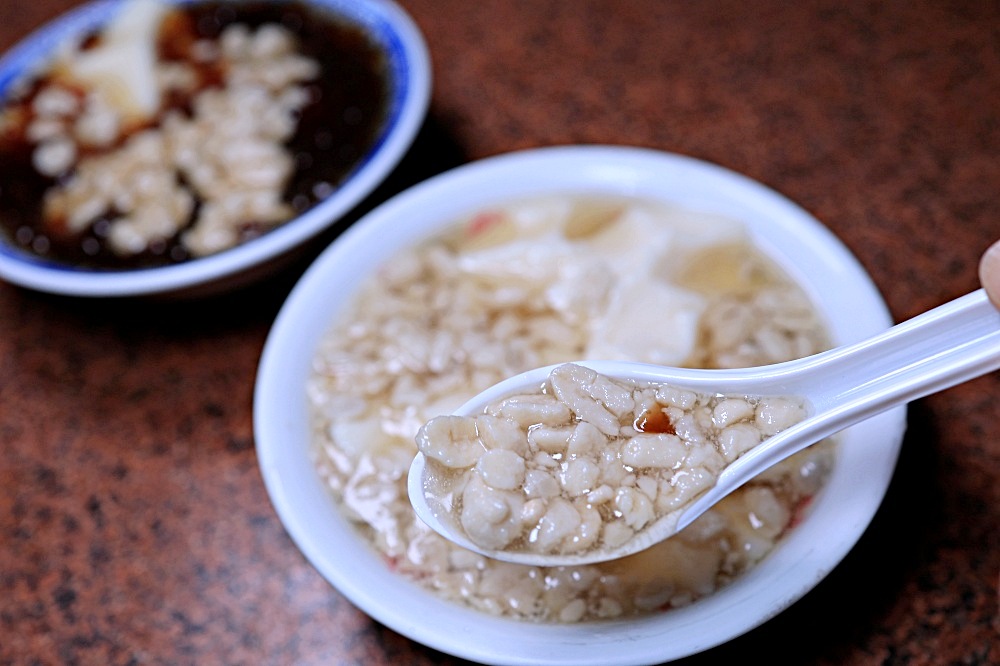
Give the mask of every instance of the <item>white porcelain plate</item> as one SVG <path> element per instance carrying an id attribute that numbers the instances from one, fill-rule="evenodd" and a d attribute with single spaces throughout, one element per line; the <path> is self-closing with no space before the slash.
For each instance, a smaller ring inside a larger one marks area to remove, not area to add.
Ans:
<path id="1" fill-rule="evenodd" d="M 339 513 L 308 458 L 309 434 L 305 386 L 316 344 L 362 280 L 387 257 L 477 209 L 524 196 L 562 192 L 636 196 L 724 214 L 744 221 L 758 244 L 806 289 L 827 321 L 836 345 L 852 342 L 883 330 L 892 324 L 882 298 L 859 263 L 826 227 L 782 196 L 752 180 L 716 166 L 679 156 L 640 149 L 596 146 L 547 148 L 505 155 L 466 165 L 413 187 L 368 214 L 326 249 L 290 294 L 268 338 L 259 369 L 254 406 L 256 444 L 264 480 L 278 514 L 295 542 L 320 573 L 359 608 L 395 631 L 441 651 L 472 660 L 498 664 L 593 665 L 658 663 L 697 653 L 743 634 L 784 610 L 822 580 L 856 543 L 875 513 L 890 482 L 903 433 L 905 409 L 896 409 L 843 432 L 839 456 L 828 487 L 817 497 L 811 514 L 756 568 L 717 593 L 687 607 L 638 619 L 575 625 L 533 624 L 495 618 L 441 600 L 390 571 Z"/>

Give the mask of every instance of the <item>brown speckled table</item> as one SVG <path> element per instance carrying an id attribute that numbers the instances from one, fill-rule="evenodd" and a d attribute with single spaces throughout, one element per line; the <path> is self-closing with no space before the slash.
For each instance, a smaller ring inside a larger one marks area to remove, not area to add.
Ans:
<path id="1" fill-rule="evenodd" d="M 436 78 L 430 116 L 413 151 L 374 201 L 448 166 L 514 149 L 579 142 L 639 145 L 687 154 L 741 171 L 787 194 L 829 225 L 869 269 L 897 319 L 904 319 L 977 287 L 975 266 L 982 250 L 1000 235 L 1000 3 L 983 1 L 843 2 L 835 0 L 782 1 L 402 0 L 429 40 Z M 286 535 L 269 502 L 256 465 L 250 405 L 256 366 L 270 323 L 302 266 L 297 265 L 263 285 L 209 302 L 165 303 L 81 300 L 47 296 L 0 284 L 0 664 L 127 664 L 131 663 L 394 664 L 457 663 L 381 627 L 354 608 L 312 569 Z M 913 404 L 899 469 L 881 511 L 858 545 L 830 576 L 794 607 L 750 634 L 690 660 L 691 664 L 752 658 L 765 663 L 844 664 L 1000 664 L 1000 407 L 1000 378 L 994 374 Z M 68 0 L 0 3 L 0 49 L 73 4 Z"/>

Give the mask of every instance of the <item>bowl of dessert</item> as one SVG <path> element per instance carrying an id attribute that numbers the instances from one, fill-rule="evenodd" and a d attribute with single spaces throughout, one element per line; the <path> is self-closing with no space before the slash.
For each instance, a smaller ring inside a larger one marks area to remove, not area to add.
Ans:
<path id="1" fill-rule="evenodd" d="M 427 112 L 431 71 L 426 46 L 416 25 L 398 5 L 383 1 L 307 0 L 258 2 L 138 0 L 99 0 L 70 11 L 27 37 L 0 60 L 0 279 L 36 290 L 79 296 L 128 296 L 219 291 L 256 279 L 348 214 L 383 181 L 407 151 Z"/>
<path id="2" fill-rule="evenodd" d="M 505 154 L 462 166 L 406 190 L 364 216 L 320 255 L 293 289 L 276 320 L 262 354 L 255 392 L 255 438 L 262 474 L 273 505 L 291 537 L 321 575 L 362 610 L 395 631 L 441 651 L 476 661 L 501 664 L 640 664 L 664 662 L 700 652 L 753 630 L 807 594 L 851 550 L 871 520 L 890 482 L 904 429 L 904 409 L 891 410 L 819 443 L 752 480 L 672 538 L 628 557 L 606 562 L 542 567 L 487 558 L 444 539 L 417 518 L 407 496 L 407 476 L 421 428 L 497 382 L 532 368 L 588 359 L 624 360 L 696 368 L 734 368 L 774 364 L 866 338 L 892 325 L 884 301 L 861 265 L 827 227 L 785 197 L 738 173 L 688 157 L 632 147 L 562 146 Z M 665 477 L 650 482 L 643 468 L 659 465 L 657 454 L 579 466 L 572 422 L 534 433 L 542 448 L 532 453 L 524 507 L 569 501 L 582 510 L 617 505 L 631 530 L 684 483 Z M 689 410 L 670 410 L 672 440 L 678 448 L 726 427 L 693 401 Z M 484 516 L 496 507 L 476 506 Z"/>

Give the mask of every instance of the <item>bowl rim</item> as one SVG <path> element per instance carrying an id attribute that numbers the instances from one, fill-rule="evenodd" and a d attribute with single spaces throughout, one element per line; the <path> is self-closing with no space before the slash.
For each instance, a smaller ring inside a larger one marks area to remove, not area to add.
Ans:
<path id="1" fill-rule="evenodd" d="M 223 280 L 253 269 L 300 246 L 349 213 L 379 186 L 405 155 L 417 135 L 429 107 L 432 83 L 430 54 L 424 38 L 414 20 L 393 0 L 298 0 L 361 26 L 389 56 L 389 68 L 394 84 L 385 126 L 367 154 L 329 197 L 297 217 L 255 239 L 219 253 L 166 266 L 119 270 L 97 270 L 63 264 L 33 256 L 11 245 L 8 240 L 0 236 L 0 279 L 35 290 L 63 295 L 108 297 L 149 295 L 184 290 Z M 38 68 L 64 40 L 101 26 L 125 0 L 95 0 L 64 13 L 33 31 L 0 57 L 0 100 L 6 95 L 9 88 Z M 196 4 L 199 0 L 165 0 L 175 5 Z"/>
<path id="2" fill-rule="evenodd" d="M 338 512 L 309 459 L 305 382 L 318 341 L 371 266 L 370 248 L 380 247 L 379 257 L 424 237 L 473 210 L 513 198 L 585 189 L 642 198 L 664 198 L 685 205 L 743 218 L 759 246 L 788 271 L 819 305 L 825 317 L 835 312 L 846 319 L 829 322 L 835 344 L 848 343 L 888 328 L 892 322 L 878 289 L 858 261 L 830 230 L 800 207 L 768 187 L 723 167 L 680 155 L 626 146 L 556 146 L 503 154 L 461 166 L 400 193 L 363 217 L 323 251 L 293 288 L 274 323 L 262 352 L 254 393 L 254 428 L 259 466 L 270 499 L 287 532 L 310 563 L 346 598 L 374 619 L 409 638 L 446 653 L 476 661 L 499 664 L 580 665 L 658 663 L 692 655 L 740 636 L 782 612 L 819 583 L 855 545 L 878 509 L 895 468 L 905 426 L 905 406 L 883 413 L 842 433 L 840 452 L 829 484 L 814 502 L 810 514 L 762 563 L 726 587 L 686 608 L 636 619 L 566 625 L 537 624 L 490 616 L 438 598 L 390 570 Z M 799 234 L 776 242 L 775 229 Z M 864 445 L 874 437 L 882 443 L 878 448 Z M 834 280 L 838 289 L 823 289 Z M 762 234 L 761 224 L 774 224 Z"/>

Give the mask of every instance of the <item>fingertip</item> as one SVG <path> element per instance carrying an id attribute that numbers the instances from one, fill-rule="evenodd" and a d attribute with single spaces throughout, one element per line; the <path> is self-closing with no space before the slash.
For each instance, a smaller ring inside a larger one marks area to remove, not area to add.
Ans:
<path id="1" fill-rule="evenodd" d="M 991 245 L 985 252 L 980 260 L 979 269 L 979 278 L 982 285 L 993 304 L 1000 309 L 1000 239 Z"/>

